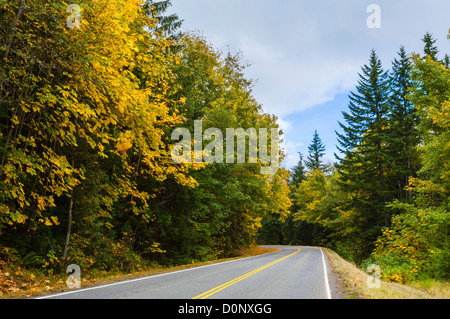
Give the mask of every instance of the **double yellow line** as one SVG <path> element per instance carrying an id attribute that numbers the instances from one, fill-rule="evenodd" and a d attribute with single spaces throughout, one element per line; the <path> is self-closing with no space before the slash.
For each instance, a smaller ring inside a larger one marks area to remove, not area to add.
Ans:
<path id="1" fill-rule="evenodd" d="M 246 274 L 232 280 L 212 289 L 208 291 L 193 298 L 194 299 L 205 299 L 231 286 L 255 274 L 276 264 L 296 254 L 301 251 L 301 249 L 297 249 L 294 253 L 272 262 L 252 271 Z"/>

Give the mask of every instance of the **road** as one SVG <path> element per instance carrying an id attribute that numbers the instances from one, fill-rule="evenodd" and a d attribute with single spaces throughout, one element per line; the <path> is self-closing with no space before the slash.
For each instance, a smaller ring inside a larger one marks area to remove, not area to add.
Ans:
<path id="1" fill-rule="evenodd" d="M 336 275 L 331 272 L 324 252 L 320 248 L 288 246 L 269 246 L 280 250 L 280 251 L 259 256 L 230 261 L 178 271 L 88 288 L 68 291 L 63 293 L 46 296 L 40 298 L 71 299 L 212 299 L 332 299 L 334 292 L 330 288 L 330 279 Z"/>

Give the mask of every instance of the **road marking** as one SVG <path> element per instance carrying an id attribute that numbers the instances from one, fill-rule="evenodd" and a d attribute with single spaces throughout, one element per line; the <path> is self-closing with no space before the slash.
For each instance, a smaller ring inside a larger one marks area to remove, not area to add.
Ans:
<path id="1" fill-rule="evenodd" d="M 185 272 L 206 268 L 222 265 L 230 263 L 243 261 L 249 259 L 255 258 L 266 255 L 273 254 L 274 252 L 266 254 L 248 257 L 222 262 L 215 263 L 213 264 L 201 266 L 194 266 L 191 268 L 175 271 L 159 274 L 127 280 L 120 281 L 114 283 L 101 285 L 87 288 L 83 288 L 75 290 L 43 296 L 36 297 L 32 299 L 47 299 L 67 295 L 73 294 L 80 293 L 92 290 L 101 289 L 113 286 L 131 283 L 146 280 L 152 279 L 165 276 L 168 276 Z"/>
<path id="2" fill-rule="evenodd" d="M 329 283 L 327 273 L 327 268 L 326 266 L 324 254 L 322 249 L 320 249 L 322 254 L 323 267 L 324 273 L 325 282 L 327 295 L 327 299 L 332 299 L 330 291 Z"/>
<path id="3" fill-rule="evenodd" d="M 225 283 L 208 291 L 201 294 L 193 298 L 194 299 L 205 299 L 231 286 L 255 274 L 276 264 L 296 254 L 301 251 L 301 249 L 297 249 L 294 253 L 272 262 L 252 271 L 239 277 Z"/>

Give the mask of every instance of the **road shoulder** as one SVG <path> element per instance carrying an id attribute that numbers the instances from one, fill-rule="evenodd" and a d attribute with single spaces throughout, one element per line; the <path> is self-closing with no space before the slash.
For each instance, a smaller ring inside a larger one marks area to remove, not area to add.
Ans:
<path id="1" fill-rule="evenodd" d="M 343 279 L 333 266 L 332 262 L 330 261 L 329 252 L 327 249 L 321 248 L 324 252 L 325 256 L 325 260 L 327 268 L 328 282 L 330 289 L 331 295 L 331 299 L 348 299 L 349 295 L 351 294 L 347 291 L 345 283 Z"/>

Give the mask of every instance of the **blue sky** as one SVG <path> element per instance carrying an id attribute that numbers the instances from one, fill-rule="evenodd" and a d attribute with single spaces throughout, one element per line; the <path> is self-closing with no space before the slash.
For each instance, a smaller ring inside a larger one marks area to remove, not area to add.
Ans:
<path id="1" fill-rule="evenodd" d="M 334 130 L 339 129 L 338 120 L 342 120 L 341 112 L 347 109 L 349 92 L 355 88 L 361 66 L 367 63 L 371 50 L 376 49 L 385 69 L 389 69 L 401 45 L 409 52 L 422 53 L 423 47 L 421 40 L 427 31 L 432 32 L 437 41 L 441 57 L 450 52 L 450 42 L 446 39 L 450 26 L 450 1 L 446 0 L 304 0 L 172 0 L 172 6 L 167 13 L 175 13 L 184 21 L 182 30 L 199 30 L 216 48 L 234 53 L 240 50 L 251 65 L 246 72 L 247 77 L 257 80 L 253 95 L 263 105 L 264 111 L 278 116 L 280 125 L 285 133 L 285 149 L 287 156 L 284 166 L 290 168 L 298 162 L 297 151 L 305 154 L 316 129 L 328 149 L 324 161 L 333 161 L 337 142 Z M 380 9 L 381 28 L 370 29 L 366 23 L 371 13 L 366 11 L 370 4 L 377 4 Z"/>

